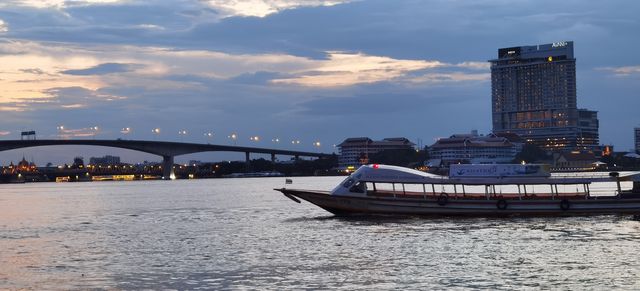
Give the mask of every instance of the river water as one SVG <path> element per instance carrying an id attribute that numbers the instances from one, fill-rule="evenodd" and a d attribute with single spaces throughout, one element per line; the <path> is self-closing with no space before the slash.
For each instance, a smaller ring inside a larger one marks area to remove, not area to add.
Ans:
<path id="1" fill-rule="evenodd" d="M 72 183 L 40 183 L 16 185 L 0 185 L 0 289 L 184 289 L 247 290 L 319 289 L 368 290 L 397 289 L 407 290 L 468 289 L 568 289 L 577 290 L 640 289 L 640 223 L 627 217 L 605 216 L 582 218 L 512 218 L 508 219 L 458 218 L 338 218 L 308 203 L 297 204 L 271 189 L 284 186 L 284 178 L 248 178 L 242 179 Z M 295 188 L 331 189 L 343 177 L 293 178 Z"/>

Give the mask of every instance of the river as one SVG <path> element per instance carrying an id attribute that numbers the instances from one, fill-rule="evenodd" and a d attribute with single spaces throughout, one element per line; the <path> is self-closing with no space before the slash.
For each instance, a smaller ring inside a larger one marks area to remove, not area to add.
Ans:
<path id="1" fill-rule="evenodd" d="M 515 289 L 640 289 L 640 257 L 636 254 L 640 239 L 640 222 L 617 216 L 603 216 L 583 218 L 518 218 L 494 219 L 472 218 L 336 218 L 329 213 L 308 203 L 297 204 L 271 189 L 284 186 L 284 178 L 247 178 L 241 179 L 65 183 L 39 183 L 15 185 L 0 185 L 0 289 L 179 289 L 249 290 L 318 289 L 369 290 L 398 289 L 407 290 L 474 289 L 510 290 Z M 295 177 L 293 186 L 302 188 L 331 189 L 342 177 Z"/>

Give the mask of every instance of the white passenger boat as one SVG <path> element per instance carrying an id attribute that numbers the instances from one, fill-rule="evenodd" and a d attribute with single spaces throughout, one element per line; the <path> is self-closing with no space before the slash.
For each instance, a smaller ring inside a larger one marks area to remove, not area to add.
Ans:
<path id="1" fill-rule="evenodd" d="M 408 215 L 517 216 L 564 216 L 614 214 L 640 215 L 640 172 L 622 172 L 598 173 L 567 175 L 550 175 L 546 165 L 452 165 L 449 176 L 441 176 L 401 167 L 385 165 L 366 165 L 359 168 L 331 191 L 293 189 L 289 188 L 275 189 L 296 202 L 307 201 L 337 215 L 363 214 Z"/>

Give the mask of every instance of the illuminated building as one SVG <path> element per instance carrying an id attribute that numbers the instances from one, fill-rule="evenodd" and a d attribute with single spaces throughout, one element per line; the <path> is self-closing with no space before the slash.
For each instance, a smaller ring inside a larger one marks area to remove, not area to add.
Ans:
<path id="1" fill-rule="evenodd" d="M 357 138 L 348 138 L 340 144 L 338 145 L 340 154 L 338 158 L 338 163 L 340 168 L 347 168 L 351 166 L 356 168 L 363 164 L 367 164 L 369 156 L 384 150 L 397 150 L 414 149 L 415 144 L 405 138 L 388 138 L 378 141 L 374 141 L 367 137 L 359 137 Z"/>
<path id="2" fill-rule="evenodd" d="M 16 165 L 14 165 L 12 161 L 8 167 L 3 167 L 2 170 L 2 174 L 13 174 L 24 173 L 37 172 L 37 167 L 33 162 L 29 162 L 23 157 L 21 161 Z"/>
<path id="3" fill-rule="evenodd" d="M 499 163 L 512 163 L 518 153 L 522 148 L 522 143 L 515 135 L 507 136 L 499 136 L 493 133 L 485 136 L 478 135 L 476 130 L 469 134 L 455 134 L 447 138 L 438 139 L 434 144 L 429 147 L 429 155 L 432 160 L 439 160 L 438 164 L 447 166 L 453 163 L 492 164 Z"/>
<path id="4" fill-rule="evenodd" d="M 498 49 L 498 58 L 491 60 L 492 92 L 492 112 L 493 132 L 498 133 L 510 132 L 517 134 L 527 141 L 548 150 L 590 150 L 598 148 L 599 140 L 597 112 L 577 108 L 575 59 L 573 53 L 573 41 L 539 45 L 504 48 Z"/>

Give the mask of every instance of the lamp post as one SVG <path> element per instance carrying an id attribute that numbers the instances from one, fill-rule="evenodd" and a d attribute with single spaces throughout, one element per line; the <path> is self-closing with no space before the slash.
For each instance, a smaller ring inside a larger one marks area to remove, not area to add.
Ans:
<path id="1" fill-rule="evenodd" d="M 65 126 L 64 125 L 60 125 L 56 127 L 58 134 L 58 138 L 60 138 L 64 139 Z"/>
<path id="2" fill-rule="evenodd" d="M 97 135 L 99 130 L 99 127 L 97 126 L 92 126 L 94 127 L 90 127 L 91 132 L 92 130 L 92 136 L 94 140 Z"/>
<path id="3" fill-rule="evenodd" d="M 182 142 L 183 141 L 183 137 L 187 135 L 187 131 L 185 130 L 179 130 L 178 133 L 180 137 L 180 141 Z"/>
<path id="4" fill-rule="evenodd" d="M 237 145 L 237 141 L 238 135 L 236 133 L 232 133 L 227 137 L 230 139 L 231 139 L 234 145 Z"/>
<path id="5" fill-rule="evenodd" d="M 122 128 L 120 132 L 124 135 L 129 135 L 127 134 L 131 133 L 131 128 L 129 127 L 125 127 L 123 128 Z"/>
<path id="6" fill-rule="evenodd" d="M 153 129 L 152 130 L 152 134 L 154 135 L 154 139 L 156 139 L 156 141 L 159 135 L 161 130 L 159 129 L 161 128 L 155 128 Z"/>
<path id="7" fill-rule="evenodd" d="M 207 132 L 205 133 L 204 134 L 204 135 L 207 140 L 208 141 L 210 141 L 213 137 L 213 133 L 211 132 Z M 210 143 L 210 142 L 206 142 L 209 143 Z"/>

